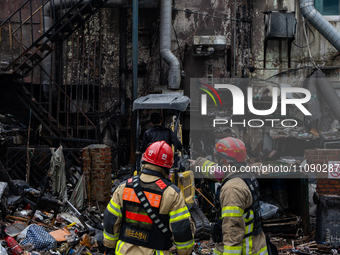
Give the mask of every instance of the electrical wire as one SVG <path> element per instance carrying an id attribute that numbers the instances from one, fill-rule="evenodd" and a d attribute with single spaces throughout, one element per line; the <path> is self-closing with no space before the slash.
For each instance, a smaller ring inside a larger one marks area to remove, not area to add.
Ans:
<path id="1" fill-rule="evenodd" d="M 204 22 L 208 16 L 204 15 L 204 17 L 200 24 L 197 27 L 193 33 L 184 41 L 184 45 L 186 45 L 191 38 L 195 35 L 197 31 L 201 26 Z M 172 52 L 178 51 L 177 54 L 179 54 L 182 49 L 183 51 L 183 41 L 180 46 L 181 47 L 179 47 Z M 215 1 L 210 5 L 213 7 L 217 0 L 213 0 Z M 176 9 L 179 11 L 180 11 L 180 9 Z"/>
<path id="2" fill-rule="evenodd" d="M 220 19 L 236 21 L 242 22 L 246 22 L 249 23 L 250 21 L 251 20 L 238 19 L 232 18 L 228 18 L 206 14 L 194 11 L 188 10 L 190 9 L 184 9 L 186 10 L 181 9 L 173 8 L 173 10 L 177 11 L 188 12 L 186 13 L 191 13 L 204 16 L 207 17 Z"/>
<path id="3" fill-rule="evenodd" d="M 273 82 L 268 80 L 269 78 L 268 79 L 264 79 L 259 77 L 255 77 L 251 79 L 256 79 L 266 82 L 274 84 L 278 86 L 281 85 L 275 82 Z"/>
<path id="4" fill-rule="evenodd" d="M 308 47 L 314 43 L 315 41 L 315 35 L 309 24 L 310 23 L 306 21 L 306 24 L 313 35 L 313 41 L 307 45 L 303 46 L 301 46 L 297 45 L 293 40 L 293 44 L 297 47 L 300 48 L 304 48 Z"/>
<path id="5" fill-rule="evenodd" d="M 308 44 L 308 50 L 310 58 L 310 59 L 312 62 L 315 68 L 317 68 L 319 71 L 320 69 L 316 64 L 314 61 L 313 57 L 312 56 L 309 44 L 309 39 L 307 35 L 307 32 L 305 26 L 303 26 L 303 28 L 307 44 Z M 303 16 L 303 20 L 305 23 L 305 20 Z"/>
<path id="6" fill-rule="evenodd" d="M 174 25 L 174 22 L 172 22 L 172 25 L 174 33 L 176 38 L 176 41 L 177 43 L 179 49 L 180 47 L 178 36 Z M 180 51 L 177 52 L 177 57 L 181 57 L 180 58 L 181 69 L 183 70 L 183 55 L 178 56 L 180 53 Z"/>
<path id="7" fill-rule="evenodd" d="M 269 77 L 270 78 L 265 79 L 265 81 L 269 81 L 268 80 L 281 75 L 291 73 L 289 72 L 294 72 L 304 69 L 313 69 L 313 67 L 311 66 L 303 66 L 303 67 L 292 69 L 287 70 L 274 75 Z"/>

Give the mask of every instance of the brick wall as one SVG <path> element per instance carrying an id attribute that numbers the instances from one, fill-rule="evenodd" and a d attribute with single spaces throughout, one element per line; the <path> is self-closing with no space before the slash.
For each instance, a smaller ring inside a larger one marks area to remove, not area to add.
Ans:
<path id="1" fill-rule="evenodd" d="M 96 205 L 97 201 L 98 201 L 101 210 L 105 209 L 111 197 L 110 191 L 111 189 L 111 151 L 110 147 L 102 144 L 96 145 L 91 145 L 82 149 L 83 161 L 83 170 L 85 174 L 86 182 L 86 190 L 87 194 L 91 193 L 90 198 L 91 206 Z"/>
<path id="2" fill-rule="evenodd" d="M 312 149 L 310 150 L 305 150 L 304 156 L 307 161 L 307 164 L 311 165 L 314 164 L 327 164 L 328 166 L 328 161 L 340 161 L 340 150 L 338 149 Z M 327 194 L 333 194 L 340 195 L 340 180 L 328 179 L 328 173 L 318 173 L 317 183 L 316 190 L 320 195 Z"/>

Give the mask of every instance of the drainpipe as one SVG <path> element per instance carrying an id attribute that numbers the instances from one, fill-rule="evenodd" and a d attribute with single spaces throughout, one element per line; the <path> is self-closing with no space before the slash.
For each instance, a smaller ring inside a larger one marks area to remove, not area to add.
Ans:
<path id="1" fill-rule="evenodd" d="M 171 29 L 172 7 L 172 0 L 161 0 L 160 29 L 160 53 L 162 57 L 169 66 L 168 85 L 170 89 L 180 89 L 181 73 L 180 65 L 179 61 L 176 57 L 171 50 Z"/>
<path id="2" fill-rule="evenodd" d="M 137 99 L 137 95 L 138 91 L 137 92 L 138 70 L 138 13 L 139 4 L 138 6 L 138 0 L 133 0 L 133 7 L 132 28 L 132 70 L 133 74 L 132 81 L 133 84 L 132 89 L 132 99 L 133 101 Z"/>
<path id="3" fill-rule="evenodd" d="M 132 31 L 132 75 L 133 73 L 132 82 L 132 102 L 137 99 L 138 91 L 138 23 L 139 5 L 138 0 L 133 0 L 133 4 Z M 138 120 L 137 111 L 133 111 L 132 116 L 132 120 L 131 147 L 133 150 L 131 154 L 131 160 L 136 159 L 137 171 L 139 175 L 139 169 L 138 167 L 140 159 L 138 142 L 134 142 L 139 139 L 136 135 L 139 125 Z"/>
<path id="4" fill-rule="evenodd" d="M 300 0 L 300 10 L 303 16 L 315 27 L 317 31 L 321 33 L 325 38 L 327 40 L 339 51 L 340 51 L 340 32 L 332 25 L 315 9 L 314 4 L 314 0 Z"/>

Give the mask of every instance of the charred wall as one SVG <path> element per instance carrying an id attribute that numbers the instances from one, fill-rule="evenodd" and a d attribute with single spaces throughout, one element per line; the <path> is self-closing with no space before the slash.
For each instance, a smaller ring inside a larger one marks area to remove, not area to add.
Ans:
<path id="1" fill-rule="evenodd" d="M 299 1 L 290 1 L 282 0 L 274 1 L 269 0 L 265 1 L 254 1 L 252 15 L 253 15 L 252 48 L 253 55 L 252 66 L 255 70 L 250 77 L 259 77 L 277 83 L 288 82 L 294 86 L 302 86 L 303 80 L 316 69 L 312 62 L 308 51 L 308 47 L 301 48 L 293 45 L 291 53 L 291 70 L 287 73 L 288 67 L 287 44 L 283 41 L 281 49 L 279 41 L 272 41 L 268 44 L 267 57 L 267 68 L 263 68 L 264 32 L 264 24 L 262 11 L 276 10 L 285 9 L 289 11 L 295 11 L 297 22 L 295 38 L 295 43 L 299 46 L 306 46 L 307 44 L 303 28 L 303 19 L 299 7 Z M 311 25 L 311 31 L 306 27 L 308 37 L 311 43 L 315 34 L 315 41 L 310 46 L 311 54 L 315 63 L 326 75 L 331 80 L 335 87 L 338 87 L 339 69 L 339 58 L 335 57 L 337 50 Z M 328 106 L 320 94 L 322 116 L 319 120 L 317 127 L 322 131 L 328 131 L 335 118 Z M 340 22 L 334 20 L 329 22 L 339 30 L 340 28 Z"/>
<path id="2" fill-rule="evenodd" d="M 245 0 L 192 0 L 188 1 L 173 1 L 172 26 L 172 51 L 180 61 L 183 74 L 181 85 L 184 94 L 189 95 L 190 78 L 203 77 L 223 78 L 230 77 L 256 77 L 276 83 L 286 82 L 300 87 L 306 76 L 314 70 L 307 48 L 292 47 L 292 70 L 288 71 L 287 45 L 283 42 L 281 48 L 278 41 L 272 41 L 268 44 L 267 67 L 263 67 L 264 35 L 263 11 L 285 9 L 296 12 L 297 23 L 296 44 L 302 46 L 306 44 L 298 1 L 276 0 L 257 1 Z M 58 72 L 58 82 L 64 86 L 71 83 L 75 88 L 81 88 L 82 79 L 96 85 L 94 92 L 97 101 L 91 109 L 91 115 L 97 115 L 103 142 L 115 149 L 122 155 L 117 157 L 115 167 L 127 164 L 131 146 L 131 131 L 132 49 L 132 9 L 127 6 L 123 8 L 103 8 L 80 29 L 59 49 Z M 168 65 L 159 57 L 159 29 L 160 23 L 159 8 L 139 9 L 138 96 L 162 92 L 167 86 Z M 334 78 L 334 85 L 339 75 L 339 58 L 333 58 L 337 51 L 312 27 L 316 41 L 310 46 L 315 63 L 326 72 L 328 78 Z M 225 36 L 225 47 L 222 52 L 208 56 L 198 56 L 194 54 L 194 36 Z M 323 100 L 321 104 L 323 115 L 318 125 L 321 130 L 327 131 L 335 118 Z M 0 17 L 5 19 L 21 2 L 2 0 L 6 7 L 6 12 Z M 188 117 L 183 121 L 185 132 L 188 132 Z M 143 113 L 142 121 L 146 123 L 150 113 Z M 340 30 L 340 22 L 332 22 Z M 76 52 L 81 46 L 81 52 Z M 308 37 L 313 38 L 311 32 Z"/>

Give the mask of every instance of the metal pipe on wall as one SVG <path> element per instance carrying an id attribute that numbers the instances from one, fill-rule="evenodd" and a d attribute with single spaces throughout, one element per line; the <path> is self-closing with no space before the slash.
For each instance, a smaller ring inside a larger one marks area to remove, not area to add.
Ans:
<path id="1" fill-rule="evenodd" d="M 138 10 L 139 6 L 138 4 L 138 0 L 133 0 L 132 34 L 132 70 L 133 74 L 132 81 L 132 102 L 137 99 L 138 89 Z M 135 159 L 135 155 L 137 158 L 136 165 L 139 165 L 139 153 L 138 155 L 139 147 L 138 142 L 139 138 L 136 134 L 136 132 L 138 136 L 139 129 L 138 128 L 139 125 L 137 121 L 138 121 L 138 117 L 136 111 L 133 111 L 132 116 L 132 132 L 131 137 L 132 135 L 131 143 L 133 151 L 131 154 L 131 160 Z M 137 140 L 137 144 L 135 144 L 136 139 Z"/>
<path id="2" fill-rule="evenodd" d="M 161 0 L 161 6 L 160 10 L 161 14 L 160 17 L 160 53 L 165 62 L 169 65 L 168 85 L 169 89 L 180 89 L 181 73 L 180 62 L 172 52 L 171 49 L 171 31 L 172 9 L 172 0 Z"/>
<path id="3" fill-rule="evenodd" d="M 133 84 L 132 89 L 132 101 L 133 101 L 138 98 L 137 97 L 137 90 L 138 70 L 138 8 L 139 8 L 138 4 L 138 0 L 133 0 L 133 4 L 132 31 L 132 68 L 133 76 L 132 80 Z"/>
<path id="4" fill-rule="evenodd" d="M 119 30 L 120 36 L 119 41 L 120 39 L 119 58 L 119 65 L 120 87 L 120 99 L 121 111 L 121 115 L 125 115 L 126 113 L 126 104 L 125 106 L 126 98 L 126 89 L 127 77 L 126 70 L 127 72 L 126 61 L 126 45 L 127 23 L 127 10 L 124 8 L 120 8 L 120 19 Z"/>
<path id="5" fill-rule="evenodd" d="M 234 51 L 233 53 L 234 59 L 233 58 L 234 62 L 233 60 L 234 63 L 233 78 L 236 78 L 236 51 L 237 53 L 236 48 L 236 28 L 237 10 L 236 12 L 237 5 L 236 0 L 234 0 L 234 19 L 235 17 L 234 24 L 234 30 L 233 51 Z"/>
<path id="6" fill-rule="evenodd" d="M 340 32 L 328 21 L 321 14 L 321 13 L 316 10 L 314 6 L 314 0 L 300 0 L 300 10 L 302 14 L 325 38 L 327 40 L 339 51 L 340 51 Z"/>

